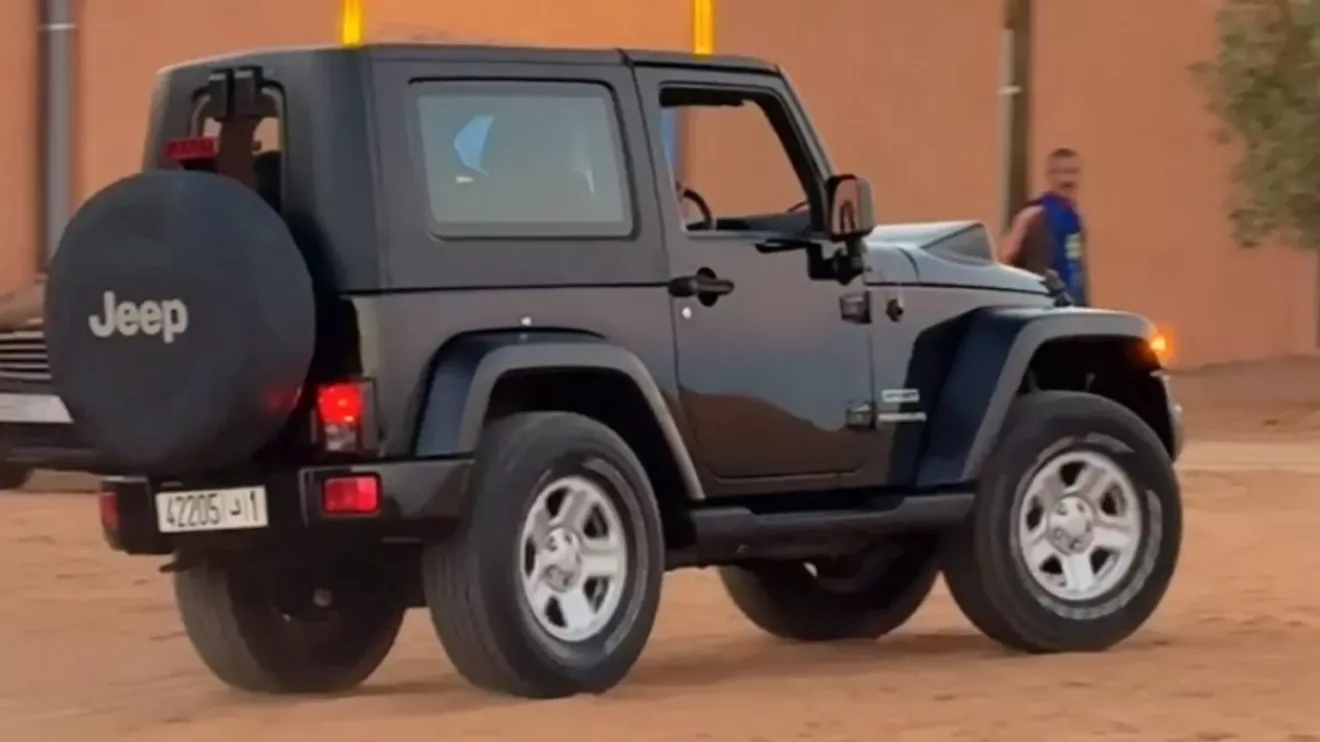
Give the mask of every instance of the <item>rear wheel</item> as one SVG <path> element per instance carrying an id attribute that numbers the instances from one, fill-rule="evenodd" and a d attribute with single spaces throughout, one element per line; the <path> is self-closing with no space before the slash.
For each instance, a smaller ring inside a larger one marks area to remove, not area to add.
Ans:
<path id="1" fill-rule="evenodd" d="M 608 427 L 590 418 L 570 413 L 540 412 L 513 415 L 489 424 L 478 449 L 472 483 L 472 511 L 458 532 L 429 546 L 423 557 L 424 589 L 435 629 L 455 669 L 476 686 L 511 695 L 544 699 L 605 690 L 622 681 L 637 660 L 651 633 L 658 607 L 665 558 L 659 512 L 645 470 L 624 441 Z"/>
<path id="2" fill-rule="evenodd" d="M 799 641 L 819 641 L 878 638 L 898 628 L 915 614 L 933 587 L 938 571 L 934 539 L 914 539 L 880 544 L 859 555 L 810 563 L 778 562 L 720 568 L 720 575 L 727 592 L 740 611 L 759 628 L 777 637 Z"/>
<path id="3" fill-rule="evenodd" d="M 381 663 L 393 645 L 406 609 L 403 589 L 380 581 L 379 572 L 349 562 L 332 568 L 284 570 L 249 562 L 207 561 L 174 574 L 176 600 L 187 635 L 204 663 L 220 680 L 242 690 L 264 693 L 326 693 L 349 690 L 364 681 Z"/>

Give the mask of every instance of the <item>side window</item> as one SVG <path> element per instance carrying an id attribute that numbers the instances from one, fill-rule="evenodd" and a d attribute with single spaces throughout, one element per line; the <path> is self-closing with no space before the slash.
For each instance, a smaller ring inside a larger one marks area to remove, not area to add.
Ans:
<path id="1" fill-rule="evenodd" d="M 809 193 L 816 177 L 798 144 L 788 112 L 774 94 L 715 88 L 665 87 L 661 93 L 662 111 L 684 115 L 684 145 L 690 152 L 682 183 L 677 184 L 685 226 L 690 230 L 740 231 L 755 230 L 781 231 L 788 224 L 796 231 L 810 227 Z M 706 215 L 698 205 L 703 204 L 711 213 Z M 744 176 L 754 171 L 754 179 Z"/>
<path id="2" fill-rule="evenodd" d="M 632 230 L 632 210 L 614 100 L 609 88 L 591 83 L 454 81 L 418 83 L 414 92 L 416 123 L 433 230 L 441 237 L 627 236 Z"/>
<path id="3" fill-rule="evenodd" d="M 671 174 L 678 172 L 677 160 L 679 149 L 679 131 L 677 111 L 673 109 L 662 110 L 660 126 L 661 135 L 664 151 L 664 155 Z"/>

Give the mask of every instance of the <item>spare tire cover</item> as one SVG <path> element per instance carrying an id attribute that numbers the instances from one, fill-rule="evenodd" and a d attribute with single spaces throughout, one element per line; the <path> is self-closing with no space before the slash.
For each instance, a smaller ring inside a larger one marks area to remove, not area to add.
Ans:
<path id="1" fill-rule="evenodd" d="M 258 194 L 233 179 L 207 173 L 161 170 L 130 176 L 103 189 L 79 209 L 67 227 L 50 266 L 44 316 L 53 382 L 80 433 L 113 464 L 141 474 L 174 475 L 212 471 L 244 462 L 278 433 L 297 405 L 315 347 L 315 297 L 308 268 L 282 218 Z"/>

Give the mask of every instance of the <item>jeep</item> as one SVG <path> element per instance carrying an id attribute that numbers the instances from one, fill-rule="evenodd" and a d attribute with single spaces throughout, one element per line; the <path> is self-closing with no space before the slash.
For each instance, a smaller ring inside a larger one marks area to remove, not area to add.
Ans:
<path id="1" fill-rule="evenodd" d="M 1180 490 L 1172 466 L 1182 439 L 1154 326 L 1140 315 L 1075 307 L 1036 275 L 997 263 L 988 230 L 974 221 L 876 226 L 869 182 L 833 168 L 794 90 L 778 67 L 758 60 L 651 52 L 417 45 L 265 50 L 182 64 L 163 71 L 154 95 L 143 170 L 103 189 L 76 212 L 49 267 L 42 330 L 53 387 L 78 434 L 108 471 L 98 511 L 107 541 L 124 554 L 167 557 L 182 623 L 201 660 L 222 682 L 254 692 L 342 692 L 366 680 L 390 650 L 407 608 L 425 608 L 455 668 L 471 683 L 497 693 L 544 698 L 607 690 L 625 679 L 651 634 L 666 570 L 713 566 L 737 609 L 769 635 L 801 642 L 880 638 L 908 621 L 942 573 L 957 604 L 981 633 L 1026 653 L 1104 650 L 1137 630 L 1155 610 L 1172 578 L 1181 542 Z M 750 114 L 777 156 L 732 188 L 699 190 L 675 176 L 663 121 Z M 774 165 L 789 173 L 802 203 L 769 213 L 743 213 Z"/>

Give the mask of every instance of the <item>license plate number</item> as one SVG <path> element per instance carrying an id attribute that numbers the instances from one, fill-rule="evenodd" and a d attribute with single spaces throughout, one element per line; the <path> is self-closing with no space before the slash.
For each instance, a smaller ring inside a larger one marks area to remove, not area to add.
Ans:
<path id="1" fill-rule="evenodd" d="M 268 524 L 267 501 L 264 487 L 160 493 L 155 496 L 158 530 L 162 533 L 177 533 L 265 528 Z"/>

